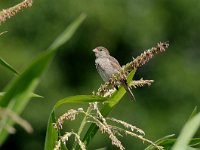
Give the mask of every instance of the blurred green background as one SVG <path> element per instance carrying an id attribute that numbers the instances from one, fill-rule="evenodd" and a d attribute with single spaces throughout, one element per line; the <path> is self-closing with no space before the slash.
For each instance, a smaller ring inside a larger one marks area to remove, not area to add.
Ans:
<path id="1" fill-rule="evenodd" d="M 133 124 L 143 129 L 146 133 L 146 137 L 152 140 L 156 140 L 166 135 L 174 133 L 178 136 L 178 134 L 195 106 L 199 106 L 200 102 L 200 61 L 200 1 L 196 0 L 185 1 L 181 0 L 153 0 L 149 1 L 139 0 L 64 0 L 35 0 L 32 7 L 25 10 L 1 25 L 0 32 L 5 31 L 9 32 L 0 37 L 0 56 L 15 67 L 18 71 L 23 71 L 30 62 L 40 53 L 48 47 L 51 43 L 65 28 L 70 23 L 82 13 L 87 14 L 87 18 L 73 37 L 70 42 L 60 48 L 60 50 L 48 70 L 43 77 L 36 93 L 44 96 L 44 99 L 33 99 L 26 108 L 22 115 L 27 120 L 31 123 L 34 129 L 34 133 L 29 135 L 24 130 L 17 126 L 17 133 L 9 137 L 2 149 L 13 149 L 28 150 L 43 149 L 47 122 L 51 110 L 56 101 L 67 96 L 85 94 L 91 94 L 92 90 L 97 90 L 102 81 L 96 70 L 94 63 L 95 58 L 92 49 L 100 45 L 108 48 L 113 56 L 117 58 L 121 64 L 125 64 L 145 50 L 154 46 L 160 41 L 169 41 L 170 45 L 169 49 L 164 53 L 155 57 L 147 64 L 138 70 L 134 79 L 138 79 L 142 78 L 155 80 L 152 86 L 133 90 L 137 101 L 133 103 L 126 95 L 110 115 Z M 115 149 L 106 135 L 101 135 L 99 132 L 91 144 L 89 149 L 94 149 L 104 147 L 111 149 Z M 122 144 L 128 149 L 144 149 L 147 145 L 138 140 L 131 137 L 123 137 Z M 6 69 L 0 66 L 0 89 L 2 90 L 9 81 L 13 78 L 13 74 Z M 21 2 L 18 0 L 0 2 L 0 9 L 7 8 Z M 70 131 L 74 126 L 78 126 L 80 121 L 66 125 L 66 130 Z M 68 105 L 63 107 L 61 112 L 67 111 L 71 107 L 83 107 L 81 106 Z M 197 138 L 200 134 L 196 134 Z"/>

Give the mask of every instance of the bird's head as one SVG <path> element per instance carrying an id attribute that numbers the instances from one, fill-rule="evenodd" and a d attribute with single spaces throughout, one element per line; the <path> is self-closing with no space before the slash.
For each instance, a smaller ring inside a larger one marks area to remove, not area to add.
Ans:
<path id="1" fill-rule="evenodd" d="M 93 49 L 93 53 L 94 52 L 96 57 L 101 57 L 108 56 L 109 55 L 109 51 L 105 48 L 101 46 L 98 46 L 100 47 L 95 47 L 97 48 Z"/>

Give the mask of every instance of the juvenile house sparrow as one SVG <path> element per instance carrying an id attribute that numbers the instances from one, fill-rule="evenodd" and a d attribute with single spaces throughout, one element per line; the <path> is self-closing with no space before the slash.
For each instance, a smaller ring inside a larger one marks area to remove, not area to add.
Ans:
<path id="1" fill-rule="evenodd" d="M 94 52 L 96 57 L 95 62 L 96 67 L 98 72 L 103 80 L 106 82 L 111 78 L 113 74 L 118 73 L 121 69 L 121 67 L 119 63 L 114 57 L 110 56 L 109 51 L 105 48 L 100 46 L 100 47 L 93 49 L 93 53 Z M 125 89 L 129 95 L 134 101 L 135 99 L 135 98 L 130 88 L 127 83 L 126 79 L 122 79 L 120 82 L 120 83 Z M 118 89 L 117 85 L 116 84 L 115 88 Z"/>

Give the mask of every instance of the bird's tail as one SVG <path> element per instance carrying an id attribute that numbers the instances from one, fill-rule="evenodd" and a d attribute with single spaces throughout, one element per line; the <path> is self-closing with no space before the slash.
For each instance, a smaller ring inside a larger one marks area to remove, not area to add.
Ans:
<path id="1" fill-rule="evenodd" d="M 131 87 L 125 86 L 124 87 L 128 94 L 131 99 L 131 100 L 135 101 L 135 97 L 130 88 Z"/>
<path id="2" fill-rule="evenodd" d="M 135 101 L 135 97 L 131 90 L 131 89 L 128 85 L 126 81 L 124 81 L 123 80 L 122 85 L 125 89 L 129 96 L 133 101 Z"/>

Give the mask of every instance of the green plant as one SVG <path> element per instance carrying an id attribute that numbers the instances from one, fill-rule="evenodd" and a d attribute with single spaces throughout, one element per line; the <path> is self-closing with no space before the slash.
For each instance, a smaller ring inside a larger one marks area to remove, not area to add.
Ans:
<path id="1" fill-rule="evenodd" d="M 158 146 L 149 140 L 143 137 L 143 135 L 139 135 L 135 133 L 122 129 L 117 126 L 108 125 L 106 122 L 108 115 L 117 104 L 121 100 L 125 93 L 125 89 L 120 86 L 118 90 L 113 89 L 115 83 L 119 81 L 121 77 L 127 77 L 127 80 L 130 87 L 138 87 L 146 85 L 149 85 L 154 81 L 150 80 L 144 80 L 142 79 L 138 81 L 131 81 L 135 73 L 136 69 L 140 67 L 149 61 L 154 55 L 159 53 L 164 52 L 168 45 L 167 43 L 161 43 L 163 42 L 157 44 L 157 46 L 150 49 L 146 51 L 129 63 L 124 66 L 120 73 L 114 75 L 109 81 L 102 85 L 100 87 L 97 92 L 93 92 L 93 95 L 77 96 L 66 98 L 57 102 L 54 107 L 50 115 L 49 121 L 48 123 L 46 139 L 45 144 L 45 150 L 49 150 L 54 148 L 57 149 L 62 149 L 62 142 L 65 142 L 71 135 L 75 135 L 77 139 L 74 144 L 73 149 L 79 149 L 79 148 L 83 149 L 87 148 L 91 140 L 97 132 L 99 128 L 104 132 L 108 134 L 113 144 L 119 148 L 124 149 L 120 141 L 116 138 L 115 133 L 120 135 L 119 130 L 124 132 L 141 140 L 144 142 L 147 142 L 153 145 L 158 149 L 162 149 L 162 147 Z M 58 118 L 57 124 L 56 120 L 55 112 L 60 106 L 66 103 L 87 103 L 90 102 L 94 105 L 93 103 L 98 102 L 102 103 L 101 109 L 95 105 L 96 110 L 98 114 L 96 118 L 90 114 L 92 108 L 89 106 L 86 112 L 82 109 L 78 110 L 73 110 L 74 114 L 69 112 Z M 85 116 L 80 126 L 78 133 L 72 132 L 67 132 L 64 136 L 59 137 L 61 128 L 64 120 L 73 120 L 78 113 L 82 113 L 86 115 Z M 88 116 L 93 119 L 89 128 L 86 133 L 81 140 L 81 134 L 85 125 L 87 121 Z M 80 147 L 77 147 L 77 140 Z M 84 141 L 82 143 L 78 141 Z M 121 123 L 123 121 L 118 121 Z M 56 126 L 52 124 L 56 124 Z"/>
<path id="2" fill-rule="evenodd" d="M 159 43 L 157 46 L 143 53 L 131 62 L 124 66 L 123 70 L 120 73 L 113 76 L 110 81 L 100 86 L 97 92 L 94 92 L 93 95 L 79 95 L 65 98 L 58 101 L 53 108 L 49 118 L 45 143 L 45 150 L 58 149 L 68 149 L 65 144 L 72 135 L 74 135 L 76 140 L 75 140 L 72 149 L 86 149 L 96 133 L 99 129 L 104 133 L 108 133 L 113 145 L 117 146 L 120 149 L 125 149 L 122 144 L 117 138 L 118 135 L 121 136 L 125 133 L 145 142 L 151 144 L 146 150 L 161 149 L 184 150 L 197 150 L 200 142 L 200 138 L 192 138 L 196 132 L 200 124 L 200 116 L 195 110 L 188 121 L 184 126 L 179 137 L 177 139 L 172 135 L 167 136 L 153 142 L 144 137 L 144 131 L 119 119 L 107 117 L 114 107 L 115 107 L 125 94 L 125 90 L 121 87 L 117 91 L 112 89 L 113 85 L 123 76 L 126 76 L 131 87 L 138 87 L 151 84 L 154 80 L 147 80 L 131 81 L 137 69 L 146 63 L 156 54 L 164 51 L 168 47 L 168 43 Z M 51 45 L 47 50 L 40 55 L 21 73 L 20 73 L 11 65 L 2 58 L 0 58 L 0 64 L 5 67 L 16 75 L 16 78 L 8 84 L 0 95 L 0 146 L 4 143 L 9 133 L 13 133 L 14 129 L 13 126 L 15 122 L 20 125 L 29 132 L 32 132 L 32 128 L 28 122 L 20 117 L 20 115 L 32 97 L 41 97 L 38 95 L 33 93 L 40 80 L 41 76 L 47 68 L 55 55 L 59 47 L 69 40 L 82 22 L 86 16 L 82 15 L 71 24 Z M 0 23 L 2 23 L 23 9 L 32 6 L 32 0 L 26 0 L 15 6 L 0 12 Z M 69 130 L 65 134 L 61 134 L 63 123 L 65 121 L 74 120 L 77 114 L 83 114 L 84 117 L 77 132 Z M 59 107 L 68 103 L 76 103 L 80 104 L 82 103 L 89 104 L 88 108 L 85 112 L 83 108 L 67 110 L 63 115 L 57 116 L 56 113 L 58 111 Z M 82 133 L 85 129 L 85 125 L 89 123 L 90 126 L 85 135 Z M 6 32 L 0 32 L 1 37 Z M 123 126 L 121 128 L 117 125 Z"/>
<path id="3" fill-rule="evenodd" d="M 66 28 L 66 30 L 62 32 L 46 51 L 41 54 L 26 68 L 24 72 L 20 73 L 16 78 L 7 85 L 3 91 L 5 91 L 1 94 L 0 101 L 0 107 L 4 110 L 8 110 L 18 115 L 22 112 L 28 103 L 31 97 L 36 96 L 38 95 L 34 94 L 33 95 L 34 90 L 40 81 L 40 77 L 44 72 L 51 62 L 57 51 L 59 47 L 68 41 L 72 36 L 78 28 L 82 21 L 84 20 L 85 16 L 83 13 L 81 16 L 70 25 Z M 8 115 L 7 116 L 1 117 L 0 124 L 1 122 L 0 133 L 0 146 L 5 141 L 8 135 L 8 132 L 7 127 L 12 127 L 16 121 Z M 0 64 L 12 71 L 12 72 L 17 73 L 17 71 L 10 65 L 1 58 L 0 60 Z M 3 16 L 2 19 L 5 15 L 2 13 L 0 13 L 0 16 Z M 13 7 L 14 8 L 10 9 L 8 11 L 9 13 L 11 9 L 12 10 L 17 7 Z M 5 18 L 1 20 L 5 21 Z M 23 3 L 22 4 L 24 7 Z"/>
<path id="4" fill-rule="evenodd" d="M 200 138 L 193 138 L 193 137 L 200 125 L 200 122 L 199 113 L 197 113 L 197 107 L 195 107 L 189 118 L 189 120 L 185 123 L 183 128 L 178 138 L 175 138 L 175 134 L 169 135 L 162 138 L 156 141 L 155 143 L 162 146 L 167 150 L 169 149 L 176 150 L 197 150 L 200 148 L 196 148 L 200 146 Z M 152 146 L 148 146 L 145 150 L 154 150 L 156 149 Z"/>

